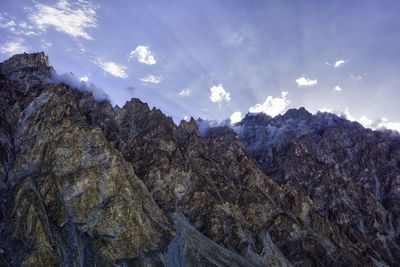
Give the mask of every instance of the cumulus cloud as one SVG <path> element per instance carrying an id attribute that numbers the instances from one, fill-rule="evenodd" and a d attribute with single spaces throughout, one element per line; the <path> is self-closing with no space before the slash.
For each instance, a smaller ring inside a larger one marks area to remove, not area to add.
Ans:
<path id="1" fill-rule="evenodd" d="M 312 86 L 316 84 L 317 84 L 317 80 L 308 79 L 303 76 L 297 79 L 296 80 L 297 85 L 298 83 L 298 87 L 305 86 Z"/>
<path id="2" fill-rule="evenodd" d="M 142 82 L 151 83 L 157 84 L 160 83 L 162 81 L 162 77 L 160 76 L 148 75 L 148 76 L 140 78 L 138 79 L 141 80 Z"/>
<path id="3" fill-rule="evenodd" d="M 222 85 L 223 84 L 220 84 L 216 86 L 215 85 L 210 88 L 210 90 L 211 94 L 209 96 L 210 100 L 215 103 L 220 103 L 224 100 L 229 101 L 231 100 L 230 93 L 231 92 L 226 92 Z"/>
<path id="4" fill-rule="evenodd" d="M 257 104 L 250 108 L 249 111 L 251 113 L 258 113 L 262 112 L 273 117 L 283 112 L 290 103 L 290 101 L 286 97 L 288 93 L 288 92 L 284 91 L 281 93 L 281 97 L 276 97 L 268 96 L 263 104 Z"/>
<path id="5" fill-rule="evenodd" d="M 338 86 L 335 86 L 334 89 L 336 91 L 342 91 L 342 88 Z"/>
<path id="6" fill-rule="evenodd" d="M 140 45 L 141 46 L 136 47 L 136 49 L 130 52 L 130 53 L 128 57 L 129 60 L 134 59 L 136 58 L 138 62 L 145 64 L 150 65 L 156 64 L 156 60 L 152 54 L 149 47 Z"/>
<path id="7" fill-rule="evenodd" d="M 184 97 L 189 96 L 191 93 L 191 89 L 182 89 L 178 94 L 179 96 Z"/>
<path id="8" fill-rule="evenodd" d="M 5 43 L 0 45 L 0 53 L 13 55 L 14 54 L 22 53 L 24 52 L 28 52 L 29 49 L 23 44 L 24 42 L 24 40 L 20 38 L 19 38 L 12 41 L 9 41 Z"/>
<path id="9" fill-rule="evenodd" d="M 339 60 L 335 62 L 334 67 L 336 68 L 345 63 L 347 61 L 343 60 Z"/>
<path id="10" fill-rule="evenodd" d="M 98 59 L 95 63 L 99 66 L 105 71 L 110 74 L 116 77 L 123 78 L 128 78 L 128 75 L 126 74 L 126 70 L 128 68 L 124 66 L 114 62 L 106 62 L 100 59 Z"/>
<path id="11" fill-rule="evenodd" d="M 243 117 L 241 112 L 240 111 L 236 111 L 238 112 L 234 112 L 230 117 L 230 120 L 231 124 L 234 124 L 241 121 Z"/>
<path id="12" fill-rule="evenodd" d="M 83 1 L 83 0 L 72 3 L 68 2 L 68 0 L 60 0 L 54 5 L 49 5 L 38 3 L 36 4 L 34 9 L 30 10 L 29 20 L 36 25 L 39 30 L 44 31 L 53 26 L 57 31 L 65 33 L 75 38 L 80 37 L 88 40 L 92 40 L 92 38 L 87 31 L 91 28 L 96 28 L 96 14 L 95 7 L 87 1 Z"/>

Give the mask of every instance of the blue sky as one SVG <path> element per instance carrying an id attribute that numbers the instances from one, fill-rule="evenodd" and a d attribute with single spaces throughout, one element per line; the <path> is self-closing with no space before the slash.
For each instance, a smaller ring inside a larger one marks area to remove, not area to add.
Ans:
<path id="1" fill-rule="evenodd" d="M 373 0 L 345 1 L 285 1 L 281 0 L 259 1 L 218 0 L 184 1 L 99 1 L 79 0 L 43 1 L 0 0 L 0 61 L 5 60 L 15 53 L 44 51 L 58 73 L 72 72 L 79 78 L 103 89 L 109 96 L 113 104 L 121 106 L 132 97 L 137 97 L 159 108 L 177 122 L 187 116 L 221 120 L 233 116 L 232 120 L 238 120 L 249 111 L 276 115 L 289 109 L 303 106 L 313 113 L 319 110 L 328 110 L 358 121 L 371 128 L 387 127 L 400 130 L 400 110 L 398 106 L 400 98 L 400 1 Z"/>

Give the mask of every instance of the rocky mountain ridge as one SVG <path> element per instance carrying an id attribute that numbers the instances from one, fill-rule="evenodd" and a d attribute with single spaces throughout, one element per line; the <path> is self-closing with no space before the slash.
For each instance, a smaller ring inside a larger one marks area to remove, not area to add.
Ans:
<path id="1" fill-rule="evenodd" d="M 364 229 L 380 229 L 376 244 L 372 243 L 372 237 L 355 239 L 351 234 L 352 224 L 338 219 L 344 214 L 340 207 L 327 213 L 321 201 L 304 189 L 309 184 L 292 176 L 293 184 L 279 178 L 279 172 L 272 173 L 272 179 L 266 175 L 271 169 L 261 164 L 271 159 L 262 157 L 263 153 L 250 147 L 254 142 L 244 119 L 239 136 L 231 128 L 221 127 L 210 129 L 205 137 L 201 136 L 194 120 L 183 121 L 177 126 L 157 108 L 152 109 L 138 99 L 132 99 L 122 107 L 112 107 L 108 101 L 96 102 L 90 92 L 81 92 L 65 84 L 51 84 L 43 81 L 54 71 L 43 53 L 17 55 L 0 64 L 0 152 L 0 193 L 2 197 L 0 217 L 0 264 L 8 266 L 244 266 L 396 266 L 397 225 L 388 223 L 399 213 L 395 209 L 389 214 L 384 206 L 362 191 L 367 197 L 363 216 L 376 216 L 371 228 L 364 217 Z M 299 151 L 304 147 L 302 143 L 286 152 L 288 156 Z M 292 166 L 279 166 L 286 170 L 299 172 L 295 160 Z M 396 204 L 397 198 L 387 197 L 382 190 L 382 201 L 390 198 Z M 336 196 L 312 184 L 328 197 Z M 265 155 L 271 155 L 269 147 L 259 146 L 266 149 Z M 266 131 L 265 142 L 270 140 Z"/>
<path id="2" fill-rule="evenodd" d="M 400 135 L 389 131 L 374 131 L 363 128 L 358 122 L 350 122 L 333 114 L 325 113 L 311 114 L 303 108 L 290 110 L 283 115 L 272 118 L 263 114 L 249 115 L 236 125 L 235 129 L 243 142 L 266 174 L 279 184 L 289 186 L 307 194 L 322 211 L 327 215 L 330 221 L 344 231 L 352 243 L 364 251 L 374 250 L 379 252 L 383 258 L 394 258 L 396 262 L 400 262 L 399 236 L 400 173 Z"/>

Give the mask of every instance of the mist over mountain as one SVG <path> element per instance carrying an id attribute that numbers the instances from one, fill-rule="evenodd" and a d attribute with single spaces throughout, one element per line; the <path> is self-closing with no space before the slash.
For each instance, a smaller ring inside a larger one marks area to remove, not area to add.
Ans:
<path id="1" fill-rule="evenodd" d="M 44 53 L 17 54 L 0 64 L 0 266 L 400 266 L 400 137 L 392 132 L 367 129 L 360 124 L 329 113 L 312 114 L 303 108 L 288 110 L 285 114 L 272 117 L 262 113 L 250 113 L 233 126 L 226 120 L 223 125 L 192 119 L 175 124 L 172 118 L 134 97 L 121 107 L 113 107 L 98 87 L 82 83 L 72 75 L 58 76 Z"/>

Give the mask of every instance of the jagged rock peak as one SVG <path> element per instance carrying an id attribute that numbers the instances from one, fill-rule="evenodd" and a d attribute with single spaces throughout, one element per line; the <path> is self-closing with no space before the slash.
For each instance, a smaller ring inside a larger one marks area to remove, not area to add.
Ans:
<path id="1" fill-rule="evenodd" d="M 27 68 L 39 68 L 41 67 L 52 68 L 49 62 L 48 56 L 45 55 L 43 51 L 39 53 L 26 53 L 13 55 L 12 57 L 5 61 L 1 63 L 2 71 L 6 71 L 10 72 L 12 70 L 14 71 Z"/>
<path id="2" fill-rule="evenodd" d="M 291 118 L 294 119 L 308 119 L 312 117 L 312 114 L 305 109 L 304 107 L 301 107 L 297 109 L 289 109 L 282 117 L 286 120 Z"/>
<path id="3" fill-rule="evenodd" d="M 150 109 L 147 103 L 142 102 L 140 99 L 136 98 L 132 98 L 131 100 L 127 101 L 123 107 L 124 109 L 131 110 L 135 110 L 145 112 L 149 112 L 150 110 Z"/>
<path id="4" fill-rule="evenodd" d="M 196 124 L 196 122 L 192 116 L 189 122 L 188 122 L 184 120 L 181 120 L 180 125 L 179 123 L 178 129 L 180 133 L 184 132 L 186 137 L 187 135 L 193 134 L 197 136 L 200 136 L 200 133 Z"/>
<path id="5" fill-rule="evenodd" d="M 244 118 L 239 122 L 236 125 L 240 126 L 241 125 L 245 123 L 250 123 L 263 124 L 268 122 L 273 119 L 272 117 L 266 114 L 261 112 L 259 113 L 250 113 L 250 112 L 246 114 L 245 118 Z"/>
<path id="6" fill-rule="evenodd" d="M 17 80 L 23 83 L 28 87 L 35 85 L 41 82 L 46 78 L 50 78 L 51 74 L 54 70 L 52 66 L 50 65 L 48 57 L 43 52 L 38 53 L 29 53 L 17 54 L 13 56 L 9 59 L 1 63 L 0 64 L 0 72 L 7 76 L 10 80 Z"/>

